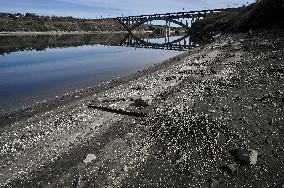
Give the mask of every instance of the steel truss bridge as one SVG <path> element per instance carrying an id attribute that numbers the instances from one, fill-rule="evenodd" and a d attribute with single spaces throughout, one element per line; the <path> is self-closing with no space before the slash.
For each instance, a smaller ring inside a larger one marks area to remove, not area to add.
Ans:
<path id="1" fill-rule="evenodd" d="M 113 18 L 113 19 L 118 21 L 128 32 L 130 34 L 119 44 L 122 46 L 132 47 L 139 48 L 150 48 L 157 49 L 174 50 L 185 51 L 190 49 L 196 46 L 196 44 L 192 43 L 190 39 L 191 27 L 192 23 L 196 21 L 204 18 L 213 13 L 216 13 L 232 9 L 230 8 L 228 9 L 223 9 L 201 10 L 184 12 L 180 12 L 160 14 L 145 15 L 135 16 L 129 16 Z M 152 43 L 139 38 L 134 35 L 133 31 L 138 29 L 142 24 L 147 24 L 151 25 L 153 21 L 165 21 L 167 25 L 163 27 L 165 35 L 165 42 L 161 44 L 156 43 Z M 178 39 L 172 41 L 168 40 L 171 33 L 171 23 L 181 26 L 183 29 L 184 36 L 183 36 Z M 185 42 L 187 38 L 189 38 L 189 42 Z"/>
<path id="2" fill-rule="evenodd" d="M 170 30 L 170 23 L 172 23 L 176 24 L 180 26 L 188 32 L 190 32 L 190 30 L 191 24 L 197 20 L 202 19 L 210 14 L 227 10 L 229 9 L 215 9 L 211 10 L 202 10 L 196 11 L 182 12 L 170 13 L 160 14 L 146 15 L 134 16 L 118 17 L 113 19 L 118 20 L 121 25 L 129 32 L 131 32 L 136 29 L 140 26 L 146 23 L 150 23 L 150 25 L 152 21 L 161 20 L 162 20 L 166 21 L 166 25 Z M 185 19 L 185 22 L 182 21 Z"/>

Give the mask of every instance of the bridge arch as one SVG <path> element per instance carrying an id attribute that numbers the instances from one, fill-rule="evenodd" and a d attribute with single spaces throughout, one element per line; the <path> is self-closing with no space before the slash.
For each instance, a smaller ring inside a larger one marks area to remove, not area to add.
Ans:
<path id="1" fill-rule="evenodd" d="M 151 18 L 141 19 L 136 23 L 131 26 L 131 25 L 126 24 L 122 21 L 119 18 L 118 20 L 129 33 L 130 31 L 130 33 L 137 28 L 147 22 L 156 21 L 163 20 L 161 21 L 166 21 L 170 23 L 170 22 L 178 25 L 185 29 L 186 29 L 187 33 L 190 33 L 191 30 L 189 26 L 179 21 L 172 19 L 168 17 L 153 18 L 153 17 Z"/>
<path id="2" fill-rule="evenodd" d="M 145 40 L 141 39 L 133 34 L 134 33 L 129 33 L 128 36 L 127 35 L 120 44 L 122 44 L 126 41 L 125 39 L 130 36 L 131 37 L 142 44 L 150 46 L 150 45 L 153 46 L 165 46 L 172 45 L 178 43 L 182 41 L 190 36 L 191 35 L 187 34 L 173 41 L 165 43 L 156 43 L 146 42 Z"/>
<path id="3" fill-rule="evenodd" d="M 167 18 L 147 18 L 149 19 L 145 19 L 141 20 L 137 23 L 133 25 L 130 29 L 132 31 L 139 27 L 140 26 L 147 22 L 156 21 L 160 21 L 160 20 L 174 23 L 182 27 L 188 31 L 186 32 L 190 32 L 190 28 L 185 24 L 184 24 L 181 22 L 173 19 Z"/>

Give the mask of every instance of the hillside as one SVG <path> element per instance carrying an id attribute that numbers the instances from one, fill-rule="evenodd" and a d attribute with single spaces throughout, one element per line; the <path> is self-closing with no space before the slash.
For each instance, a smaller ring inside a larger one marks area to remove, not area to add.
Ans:
<path id="1" fill-rule="evenodd" d="M 227 33 L 228 32 L 240 32 L 258 29 L 263 28 L 280 27 L 284 27 L 284 0 L 262 0 L 257 3 L 255 3 L 247 7 L 243 7 L 235 9 L 228 10 L 217 14 L 213 14 L 202 20 L 195 22 L 192 27 L 194 32 L 200 33 L 221 32 Z"/>
<path id="2" fill-rule="evenodd" d="M 39 32 L 52 31 L 107 31 L 119 31 L 124 30 L 120 24 L 114 20 L 110 19 L 82 19 L 70 17 L 43 16 L 39 16 L 34 14 L 29 13 L 25 14 L 20 14 L 0 13 L 0 32 L 28 32 L 35 31 Z"/>

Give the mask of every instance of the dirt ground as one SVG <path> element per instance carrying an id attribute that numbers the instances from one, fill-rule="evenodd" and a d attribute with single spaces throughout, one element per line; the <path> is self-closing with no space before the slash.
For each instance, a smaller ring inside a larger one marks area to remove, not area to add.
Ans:
<path id="1" fill-rule="evenodd" d="M 192 50 L 182 55 L 138 73 L 106 84 L 94 90 L 88 90 L 86 95 L 78 93 L 78 97 L 69 97 L 63 102 L 52 105 L 43 105 L 42 109 L 29 109 L 29 116 L 25 116 L 25 110 L 11 118 L 8 114 L 1 117 L 0 140 L 0 187 L 7 187 L 284 187 L 283 157 L 284 93 L 284 30 L 268 30 L 251 33 L 220 35 L 214 37 L 214 41 L 206 45 Z"/>

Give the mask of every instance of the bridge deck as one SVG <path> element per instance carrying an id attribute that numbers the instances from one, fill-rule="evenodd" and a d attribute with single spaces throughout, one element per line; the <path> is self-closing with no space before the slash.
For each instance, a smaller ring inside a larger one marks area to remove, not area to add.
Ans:
<path id="1" fill-rule="evenodd" d="M 191 17 L 197 15 L 206 15 L 212 13 L 224 11 L 232 9 L 233 8 L 230 8 L 226 9 L 221 9 L 203 10 L 193 11 L 183 12 L 167 13 L 161 14 L 143 15 L 136 16 L 132 16 L 118 17 L 113 19 L 124 20 L 139 20 L 143 19 L 158 18 L 163 18 L 165 17 L 177 19 L 180 18 L 186 18 Z"/>

